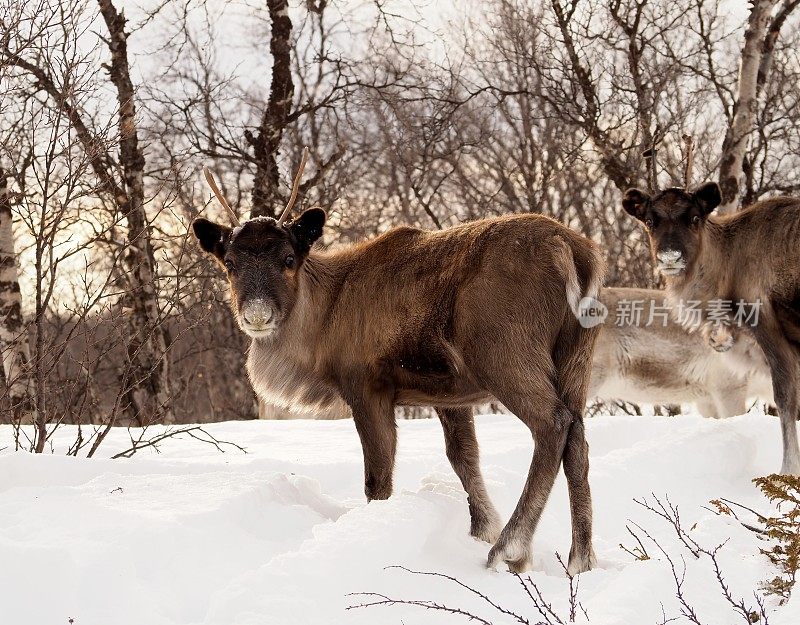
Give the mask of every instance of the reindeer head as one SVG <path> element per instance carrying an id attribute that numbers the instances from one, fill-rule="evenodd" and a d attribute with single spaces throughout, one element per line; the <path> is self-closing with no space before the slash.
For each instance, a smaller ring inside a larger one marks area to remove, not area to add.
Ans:
<path id="1" fill-rule="evenodd" d="M 193 230 L 203 250 L 211 254 L 225 268 L 231 291 L 231 304 L 238 323 L 242 330 L 253 338 L 266 339 L 275 335 L 295 304 L 297 292 L 297 273 L 308 254 L 312 244 L 320 237 L 327 216 L 322 209 L 312 207 L 293 221 L 283 224 L 271 218 L 254 218 L 233 229 L 201 218 L 193 221 Z"/>
<path id="2" fill-rule="evenodd" d="M 652 256 L 659 272 L 666 277 L 677 277 L 691 272 L 702 248 L 707 217 L 720 204 L 721 198 L 720 189 L 716 183 L 707 183 L 692 192 L 677 188 L 671 188 L 658 192 L 651 196 L 638 189 L 629 189 L 625 194 L 622 204 L 625 211 L 639 220 L 645 225 L 649 237 Z"/>
<path id="3" fill-rule="evenodd" d="M 235 224 L 233 228 L 199 218 L 192 223 L 193 231 L 203 250 L 212 255 L 225 268 L 231 291 L 231 305 L 241 329 L 253 338 L 266 339 L 273 337 L 294 306 L 297 296 L 297 273 L 308 255 L 312 245 L 321 235 L 327 214 L 320 208 L 307 209 L 295 220 L 286 222 L 296 199 L 300 180 L 308 155 L 307 147 L 303 152 L 287 206 L 278 220 L 266 217 L 258 217 L 239 224 L 238 218 L 217 186 L 212 174 L 204 167 L 204 173 L 210 187 Z"/>

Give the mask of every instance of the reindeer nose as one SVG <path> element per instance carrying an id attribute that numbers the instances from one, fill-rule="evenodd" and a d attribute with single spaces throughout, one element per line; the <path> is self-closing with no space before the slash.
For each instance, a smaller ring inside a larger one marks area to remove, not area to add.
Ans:
<path id="1" fill-rule="evenodd" d="M 681 258 L 682 254 L 679 250 L 666 250 L 657 253 L 657 257 L 660 262 L 665 263 L 673 263 Z"/>
<path id="2" fill-rule="evenodd" d="M 265 326 L 271 321 L 273 314 L 273 307 L 262 300 L 254 300 L 245 304 L 242 311 L 242 317 L 247 324 L 254 327 L 261 327 Z"/>

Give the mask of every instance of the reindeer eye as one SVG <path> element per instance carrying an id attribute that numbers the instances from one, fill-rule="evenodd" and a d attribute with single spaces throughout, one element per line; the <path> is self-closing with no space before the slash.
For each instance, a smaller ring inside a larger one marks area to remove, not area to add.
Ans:
<path id="1" fill-rule="evenodd" d="M 701 219 L 699 215 L 694 215 L 691 220 L 692 225 L 697 225 L 700 223 Z"/>
<path id="2" fill-rule="evenodd" d="M 646 219 L 645 222 L 644 222 L 647 229 L 652 229 L 653 225 L 653 220 L 651 219 Z"/>
<path id="3" fill-rule="evenodd" d="M 293 267 L 295 262 L 295 258 L 294 255 L 290 254 L 285 257 L 284 261 L 284 265 L 288 268 L 292 268 Z"/>
<path id="4" fill-rule="evenodd" d="M 236 267 L 233 261 L 228 259 L 227 258 L 224 262 L 226 268 L 228 272 L 232 272 L 231 273 L 235 271 Z"/>

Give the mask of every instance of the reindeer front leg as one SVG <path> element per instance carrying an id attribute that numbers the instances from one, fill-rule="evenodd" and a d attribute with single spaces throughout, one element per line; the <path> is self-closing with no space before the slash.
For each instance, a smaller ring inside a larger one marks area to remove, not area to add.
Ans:
<path id="1" fill-rule="evenodd" d="M 760 323 L 753 328 L 755 337 L 770 367 L 775 401 L 777 405 L 781 426 L 783 446 L 783 458 L 780 474 L 800 476 L 800 441 L 798 441 L 797 420 L 800 415 L 800 369 L 796 347 L 787 339 L 786 330 L 770 311 L 763 313 Z"/>
<path id="2" fill-rule="evenodd" d="M 349 395 L 347 402 L 352 409 L 355 425 L 361 441 L 364 460 L 365 493 L 368 501 L 376 499 L 387 499 L 391 496 L 393 472 L 396 450 L 396 426 L 393 404 L 388 394 L 361 391 Z"/>

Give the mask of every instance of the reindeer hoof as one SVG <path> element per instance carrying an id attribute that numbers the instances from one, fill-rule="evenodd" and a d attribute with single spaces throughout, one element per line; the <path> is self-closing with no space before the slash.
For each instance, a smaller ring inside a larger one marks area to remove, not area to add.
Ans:
<path id="1" fill-rule="evenodd" d="M 496 569 L 498 564 L 505 562 L 510 572 L 517 573 L 522 573 L 530 570 L 530 549 L 522 547 L 517 541 L 503 541 L 502 536 L 501 539 L 493 546 L 488 555 L 487 568 Z"/>
<path id="2" fill-rule="evenodd" d="M 471 523 L 470 526 L 470 535 L 475 538 L 493 545 L 499 539 L 503 526 L 498 513 L 490 503 L 486 502 L 475 502 L 472 497 L 468 497 L 469 509 Z"/>
<path id="3" fill-rule="evenodd" d="M 716 351 L 722 353 L 729 351 L 733 345 L 733 338 L 720 343 L 711 342 L 711 347 Z"/>
<path id="4" fill-rule="evenodd" d="M 576 553 L 571 551 L 567 567 L 567 575 L 574 576 L 598 567 L 595 555 L 590 545 L 589 550 Z"/>
<path id="5" fill-rule="evenodd" d="M 784 460 L 781 468 L 780 475 L 786 475 L 800 477 L 800 461 Z"/>
<path id="6" fill-rule="evenodd" d="M 502 526 L 498 517 L 496 516 L 480 520 L 473 518 L 471 524 L 470 535 L 479 540 L 493 545 L 498 540 L 502 530 Z"/>
<path id="7" fill-rule="evenodd" d="M 368 502 L 375 500 L 388 500 L 392 493 L 392 487 L 390 483 L 389 485 L 383 485 L 378 487 L 370 485 L 365 485 L 365 494 Z"/>
<path id="8" fill-rule="evenodd" d="M 735 340 L 730 328 L 730 327 L 725 324 L 720 323 L 712 326 L 708 329 L 707 336 L 707 342 L 716 352 L 727 352 L 733 347 Z"/>

